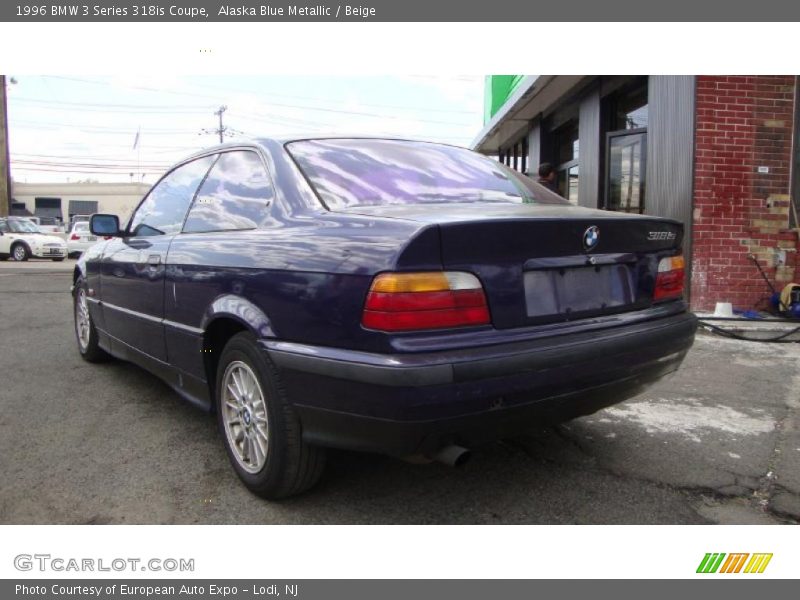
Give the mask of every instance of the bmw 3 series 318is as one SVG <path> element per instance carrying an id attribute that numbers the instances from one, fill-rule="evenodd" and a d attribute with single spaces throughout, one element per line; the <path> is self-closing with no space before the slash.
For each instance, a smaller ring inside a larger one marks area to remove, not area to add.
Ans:
<path id="1" fill-rule="evenodd" d="M 267 498 L 294 495 L 314 485 L 323 470 L 325 448 L 332 447 L 460 462 L 472 446 L 521 432 L 533 425 L 567 420 L 624 400 L 677 369 L 693 341 L 697 323 L 683 300 L 682 224 L 673 220 L 580 208 L 491 159 L 461 148 L 423 142 L 365 138 L 267 139 L 205 150 L 176 165 L 153 187 L 123 226 L 114 215 L 93 215 L 90 228 L 95 236 L 113 236 L 89 248 L 74 268 L 74 324 L 80 353 L 89 362 L 113 356 L 133 362 L 161 377 L 182 397 L 215 413 L 232 466 L 247 488 Z"/>

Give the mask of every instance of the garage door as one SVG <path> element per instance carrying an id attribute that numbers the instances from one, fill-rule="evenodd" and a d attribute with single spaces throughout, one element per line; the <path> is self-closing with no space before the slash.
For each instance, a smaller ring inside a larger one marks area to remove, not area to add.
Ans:
<path id="1" fill-rule="evenodd" d="M 74 200 L 70 200 L 68 210 L 70 219 L 76 215 L 91 215 L 98 212 L 98 201 Z"/>
<path id="2" fill-rule="evenodd" d="M 35 197 L 35 215 L 41 217 L 54 217 L 63 220 L 61 205 L 61 198 L 41 197 Z"/>

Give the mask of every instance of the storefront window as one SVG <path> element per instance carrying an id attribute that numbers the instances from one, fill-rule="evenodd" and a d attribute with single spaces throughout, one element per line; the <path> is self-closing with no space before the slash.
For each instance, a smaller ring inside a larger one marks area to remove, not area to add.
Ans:
<path id="1" fill-rule="evenodd" d="M 610 210 L 643 214 L 645 193 L 648 111 L 647 80 L 642 78 L 633 85 L 616 93 L 609 101 L 610 117 L 608 121 L 609 129 L 606 135 L 606 146 L 605 163 L 606 167 L 605 208 Z"/>
<path id="2" fill-rule="evenodd" d="M 608 149 L 608 174 L 607 209 L 624 212 L 639 213 L 643 212 L 644 204 L 645 176 L 646 132 L 624 133 L 609 136 Z"/>
<path id="3" fill-rule="evenodd" d="M 648 110 L 647 87 L 646 83 L 618 94 L 614 99 L 614 112 L 612 121 L 612 130 L 629 130 L 646 128 L 648 124 Z"/>
<path id="4" fill-rule="evenodd" d="M 557 182 L 559 193 L 573 204 L 578 204 L 579 176 L 579 146 L 578 125 L 576 121 L 572 121 L 557 130 L 555 134 L 555 148 L 557 160 Z"/>

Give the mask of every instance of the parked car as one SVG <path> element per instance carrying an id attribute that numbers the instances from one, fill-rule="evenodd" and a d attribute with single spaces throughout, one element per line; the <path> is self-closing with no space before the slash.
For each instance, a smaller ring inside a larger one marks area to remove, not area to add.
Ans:
<path id="1" fill-rule="evenodd" d="M 73 226 L 68 236 L 67 242 L 68 254 L 70 257 L 79 255 L 98 241 L 98 237 L 93 234 L 90 230 L 88 221 L 78 221 Z"/>
<path id="2" fill-rule="evenodd" d="M 72 215 L 70 219 L 70 230 L 76 223 L 83 222 L 89 223 L 91 215 Z"/>
<path id="3" fill-rule="evenodd" d="M 60 236 L 64 234 L 66 230 L 61 220 L 55 217 L 22 217 L 34 223 L 42 233 L 45 233 Z"/>
<path id="4" fill-rule="evenodd" d="M 267 498 L 285 497 L 312 487 L 322 472 L 326 446 L 434 459 L 451 464 L 463 462 L 472 446 L 541 425 L 567 420 L 622 401 L 678 368 L 694 339 L 696 321 L 684 301 L 683 225 L 673 220 L 577 207 L 492 159 L 457 147 L 397 139 L 318 139 L 264 139 L 251 144 L 219 146 L 197 154 L 173 167 L 150 191 L 123 227 L 115 215 L 93 215 L 90 230 L 97 236 L 114 236 L 87 249 L 74 270 L 74 317 L 79 353 L 90 362 L 113 356 L 136 363 L 158 375 L 186 399 L 215 413 L 230 461 L 246 487 Z"/>
<path id="5" fill-rule="evenodd" d="M 67 254 L 66 242 L 59 237 L 43 233 L 33 222 L 26 218 L 18 217 L 0 218 L 0 260 L 6 260 L 10 257 L 17 261 L 26 261 L 30 257 L 50 259 L 57 261 L 63 261 Z"/>

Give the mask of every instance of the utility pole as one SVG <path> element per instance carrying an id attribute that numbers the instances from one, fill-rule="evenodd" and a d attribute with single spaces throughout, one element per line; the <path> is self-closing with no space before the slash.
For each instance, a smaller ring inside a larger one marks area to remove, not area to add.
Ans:
<path id="1" fill-rule="evenodd" d="M 11 196 L 10 161 L 9 155 L 8 132 L 7 104 L 6 87 L 6 75 L 0 75 L 0 216 L 7 216 L 10 210 Z"/>
<path id="2" fill-rule="evenodd" d="M 218 110 L 213 113 L 218 117 L 219 121 L 218 129 L 210 129 L 206 128 L 202 129 L 200 134 L 217 134 L 219 137 L 219 142 L 223 144 L 224 137 L 233 135 L 233 133 L 229 131 L 228 127 L 224 126 L 223 121 L 223 115 L 227 110 L 227 105 L 221 105 Z"/>
<path id="3" fill-rule="evenodd" d="M 217 131 L 219 135 L 219 139 L 220 143 L 223 143 L 223 137 L 226 129 L 223 125 L 223 114 L 227 109 L 227 105 L 222 105 L 215 113 L 219 119 L 219 126 Z"/>

